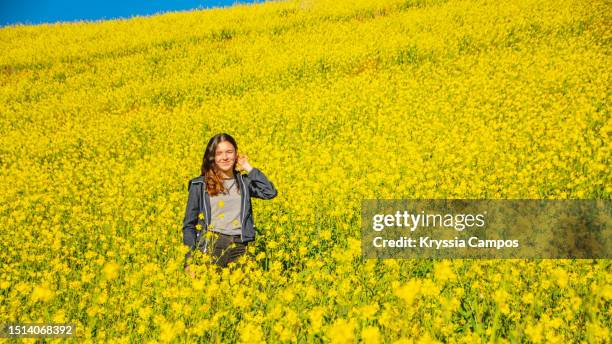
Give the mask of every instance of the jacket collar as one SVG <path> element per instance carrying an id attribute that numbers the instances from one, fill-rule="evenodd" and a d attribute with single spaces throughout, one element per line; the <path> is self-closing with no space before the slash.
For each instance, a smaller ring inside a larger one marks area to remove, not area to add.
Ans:
<path id="1" fill-rule="evenodd" d="M 191 179 L 190 183 L 204 183 L 204 176 L 201 175 L 195 178 Z M 234 171 L 234 174 L 235 178 L 239 178 L 242 177 L 242 173 L 237 171 Z"/>

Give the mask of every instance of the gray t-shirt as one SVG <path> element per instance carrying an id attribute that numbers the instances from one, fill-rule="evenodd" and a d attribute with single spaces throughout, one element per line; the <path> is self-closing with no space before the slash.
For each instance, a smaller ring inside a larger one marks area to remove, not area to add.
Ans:
<path id="1" fill-rule="evenodd" d="M 241 229 L 240 217 L 241 207 L 241 196 L 237 186 L 237 180 L 233 178 L 229 179 L 224 179 L 223 184 L 225 189 L 225 193 L 221 193 L 215 196 L 210 197 L 211 203 L 211 207 L 212 219 L 211 223 L 213 227 L 212 231 L 229 235 L 241 235 Z"/>

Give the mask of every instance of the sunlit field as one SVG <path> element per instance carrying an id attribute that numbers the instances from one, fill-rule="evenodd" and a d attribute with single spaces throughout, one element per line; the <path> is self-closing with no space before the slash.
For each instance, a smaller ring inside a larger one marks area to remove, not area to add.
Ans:
<path id="1" fill-rule="evenodd" d="M 611 260 L 383 260 L 361 258 L 361 200 L 441 198 L 488 199 L 610 199 L 612 194 L 610 92 L 612 7 L 608 1 L 427 1 L 333 1 L 303 0 L 178 13 L 102 22 L 0 28 L 0 270 L 0 323 L 76 323 L 74 342 L 154 343 L 159 342 L 257 342 L 410 343 L 414 342 L 605 343 L 610 341 L 612 285 Z M 196 254 L 193 279 L 182 270 L 187 247 L 182 244 L 182 223 L 188 195 L 187 181 L 199 175 L 205 146 L 211 136 L 224 131 L 237 138 L 239 150 L 276 185 L 278 197 L 269 201 L 253 200 L 257 239 L 250 243 L 245 272 L 231 267 L 218 274 Z"/>

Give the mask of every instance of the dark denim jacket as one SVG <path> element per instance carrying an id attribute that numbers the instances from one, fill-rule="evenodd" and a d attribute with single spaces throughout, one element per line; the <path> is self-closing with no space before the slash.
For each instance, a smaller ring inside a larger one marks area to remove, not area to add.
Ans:
<path id="1" fill-rule="evenodd" d="M 195 249 L 197 245 L 202 252 L 207 252 L 207 240 L 203 239 L 204 233 L 208 230 L 211 214 L 210 197 L 205 187 L 203 175 L 190 180 L 188 186 L 189 194 L 185 214 L 183 221 L 183 243 L 190 247 L 190 251 L 186 254 L 186 259 L 190 257 L 191 251 Z M 241 224 L 241 241 L 245 243 L 254 240 L 255 236 L 254 222 L 251 204 L 251 197 L 263 199 L 271 199 L 277 196 L 277 191 L 274 186 L 259 169 L 253 168 L 248 174 L 235 173 L 237 179 L 240 184 L 241 200 L 241 210 L 240 214 Z M 202 230 L 196 231 L 196 224 L 200 224 Z M 198 218 L 200 213 L 205 214 L 203 219 Z"/>

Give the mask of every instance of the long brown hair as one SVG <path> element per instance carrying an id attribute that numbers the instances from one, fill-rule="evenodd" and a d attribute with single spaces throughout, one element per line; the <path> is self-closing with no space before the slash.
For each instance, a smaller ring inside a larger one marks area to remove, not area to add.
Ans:
<path id="1" fill-rule="evenodd" d="M 209 141 L 205 150 L 201 170 L 201 175 L 204 176 L 207 190 L 210 196 L 215 196 L 225 191 L 221 177 L 219 176 L 215 167 L 215 156 L 217 147 L 219 143 L 226 141 L 233 145 L 237 157 L 238 154 L 238 148 L 235 139 L 227 133 L 221 133 L 213 136 Z M 234 171 L 234 178 L 236 178 L 236 173 L 235 171 L 237 159 L 234 163 L 232 170 Z M 236 185 L 240 191 L 240 184 L 236 181 Z"/>

